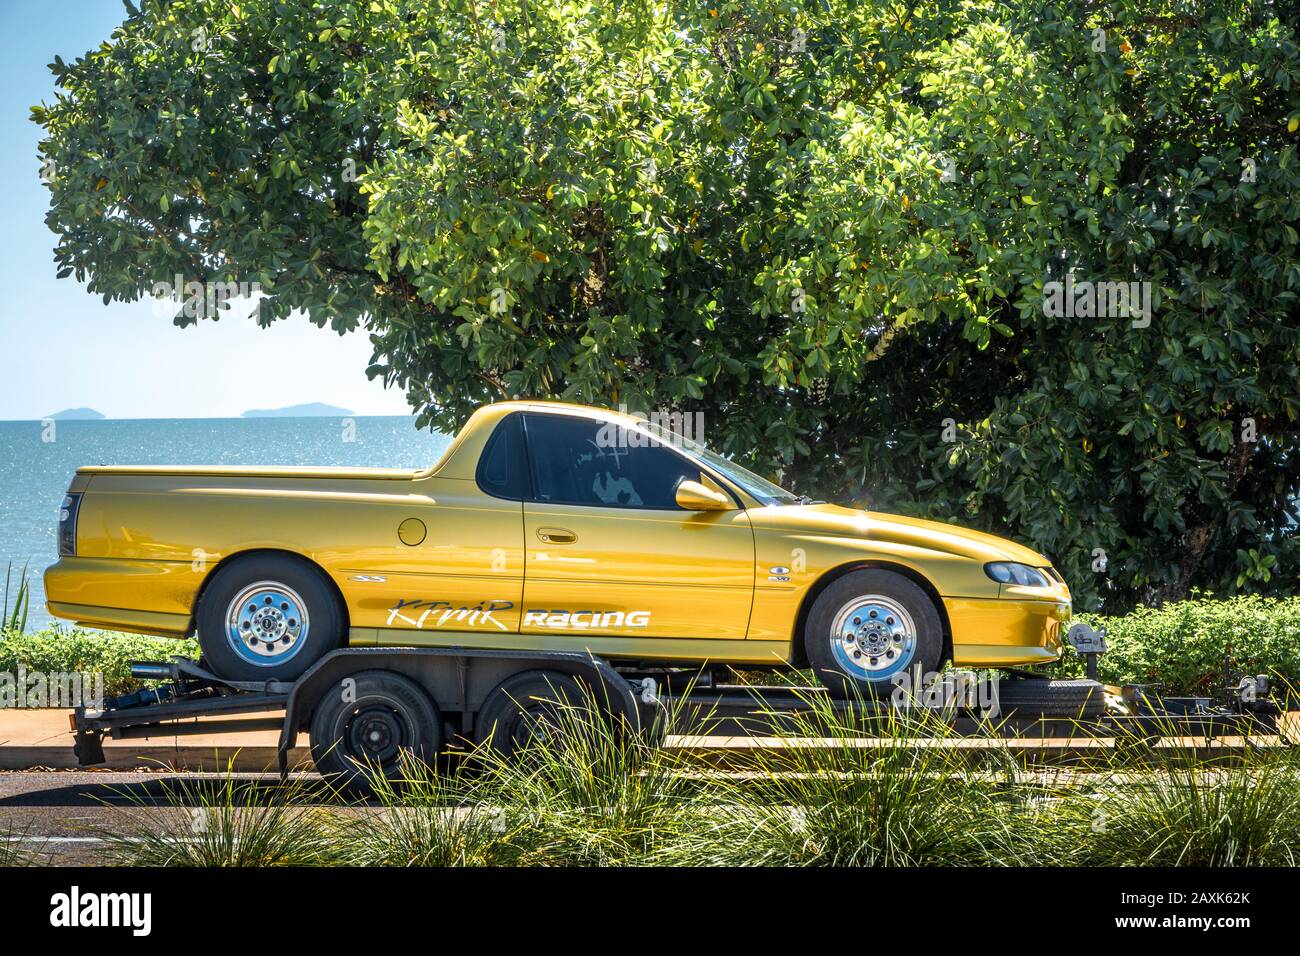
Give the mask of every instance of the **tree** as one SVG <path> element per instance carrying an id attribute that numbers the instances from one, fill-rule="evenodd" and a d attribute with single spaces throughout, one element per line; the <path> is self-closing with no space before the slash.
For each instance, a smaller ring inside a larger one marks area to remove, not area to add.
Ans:
<path id="1" fill-rule="evenodd" d="M 507 395 L 560 397 L 640 409 L 704 410 L 710 442 L 807 493 L 1010 531 L 1054 557 L 1086 607 L 1184 596 L 1191 588 L 1293 590 L 1296 557 L 1298 362 L 1300 63 L 1295 0 L 1243 4 L 1161 0 L 971 0 L 933 5 L 897 0 L 692 4 L 447 0 L 146 0 L 101 47 L 69 65 L 56 59 L 57 102 L 33 110 L 46 132 L 56 264 L 107 300 L 136 300 L 168 281 L 258 281 L 262 324 L 298 310 L 341 333 L 366 329 L 375 348 L 370 374 L 405 389 L 421 423 L 452 429 L 474 405 Z"/>

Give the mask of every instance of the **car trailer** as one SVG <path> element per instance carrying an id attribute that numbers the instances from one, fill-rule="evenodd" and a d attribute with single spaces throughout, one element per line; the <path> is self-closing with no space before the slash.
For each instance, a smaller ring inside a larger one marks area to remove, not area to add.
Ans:
<path id="1" fill-rule="evenodd" d="M 522 743 L 527 719 L 539 703 L 560 695 L 575 702 L 589 693 L 602 710 L 624 721 L 634 733 L 651 725 L 657 705 L 602 658 L 579 653 L 450 648 L 352 647 L 328 653 L 294 681 L 253 682 L 222 679 L 191 659 L 176 656 L 165 662 L 132 662 L 132 677 L 161 682 L 157 687 L 109 699 L 100 708 L 77 707 L 70 718 L 78 764 L 88 766 L 105 762 L 102 740 L 263 730 L 279 730 L 278 761 L 281 774 L 287 773 L 288 754 L 303 730 L 311 732 L 314 759 L 321 773 L 351 777 L 358 762 L 391 763 L 399 750 L 409 750 L 431 762 L 447 743 L 483 742 L 485 727 L 497 748 L 508 751 Z"/>
<path id="2" fill-rule="evenodd" d="M 76 707 L 70 719 L 80 766 L 105 763 L 102 740 L 279 729 L 278 763 L 282 776 L 300 731 L 309 730 L 317 769 L 330 776 L 352 777 L 358 761 L 391 762 L 399 749 L 412 750 L 430 762 L 441 751 L 485 742 L 509 754 L 527 739 L 529 718 L 550 698 L 592 693 L 598 706 L 636 732 L 770 735 L 789 730 L 792 715 L 808 712 L 822 688 L 742 685 L 722 682 L 726 669 L 648 668 L 574 652 L 360 647 L 333 650 L 293 682 L 223 680 L 188 658 L 131 664 L 131 675 L 160 685 L 104 701 L 100 708 Z M 1105 687 L 1096 678 L 1096 659 L 1105 649 L 1105 634 L 1076 623 L 1067 638 L 1087 662 L 1088 679 L 1059 681 L 1014 672 L 999 679 L 996 715 L 957 710 L 944 715 L 955 734 L 1056 739 L 1089 735 L 1151 741 L 1170 736 L 1211 739 L 1279 734 L 1280 709 L 1268 696 L 1267 678 L 1249 677 L 1226 683 L 1220 699 L 1163 697 L 1151 686 Z M 867 724 L 887 714 L 896 704 L 883 698 L 867 702 L 831 701 L 837 710 L 863 708 Z M 671 726 L 659 718 L 672 714 Z"/>

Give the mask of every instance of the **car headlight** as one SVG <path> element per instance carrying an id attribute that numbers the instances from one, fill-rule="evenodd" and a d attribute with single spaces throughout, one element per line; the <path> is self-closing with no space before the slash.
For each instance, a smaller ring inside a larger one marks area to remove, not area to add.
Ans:
<path id="1" fill-rule="evenodd" d="M 995 562 L 984 565 L 985 573 L 993 580 L 999 583 L 1032 587 L 1046 587 L 1050 586 L 1049 580 L 1043 572 L 1036 568 L 1024 564 L 1008 562 Z"/>

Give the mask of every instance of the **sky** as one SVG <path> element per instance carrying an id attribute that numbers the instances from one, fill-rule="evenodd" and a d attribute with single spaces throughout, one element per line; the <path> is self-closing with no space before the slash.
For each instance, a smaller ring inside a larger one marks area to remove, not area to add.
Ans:
<path id="1" fill-rule="evenodd" d="M 364 332 L 340 336 L 297 315 L 260 330 L 237 303 L 224 318 L 178 330 L 152 301 L 104 305 L 100 297 L 89 294 L 75 278 L 57 279 L 52 250 L 56 239 L 43 223 L 49 195 L 41 180 L 37 147 L 41 131 L 29 118 L 29 106 L 54 100 L 54 81 L 47 67 L 57 53 L 69 62 L 106 40 L 125 15 L 120 0 L 0 0 L 0 420 L 39 419 L 66 408 L 91 407 L 111 418 L 234 417 L 251 408 L 271 408 L 316 401 L 347 408 L 356 415 L 406 414 L 410 411 L 402 394 L 365 378 L 371 348 Z"/>

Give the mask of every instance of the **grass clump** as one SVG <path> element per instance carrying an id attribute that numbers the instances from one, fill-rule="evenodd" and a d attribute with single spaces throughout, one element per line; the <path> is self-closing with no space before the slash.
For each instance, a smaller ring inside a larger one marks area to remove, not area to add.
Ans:
<path id="1" fill-rule="evenodd" d="M 974 771 L 964 753 L 950 746 L 955 737 L 943 715 L 923 709 L 888 710 L 870 719 L 865 731 L 862 702 L 851 708 L 838 708 L 826 695 L 808 695 L 806 709 L 788 716 L 790 736 L 807 739 L 809 745 L 756 751 L 752 772 L 720 782 L 715 791 L 717 806 L 712 825 L 696 832 L 688 855 L 692 862 L 714 865 L 843 866 L 994 865 L 1024 861 L 1025 836 L 1016 829 L 1030 819 L 1005 792 L 1008 781 L 1014 788 L 1015 770 L 1009 765 L 994 773 Z"/>
<path id="2" fill-rule="evenodd" d="M 1086 824 L 1078 826 L 1077 853 L 1058 862 L 1116 866 L 1294 866 L 1300 863 L 1300 765 L 1292 754 L 1248 755 L 1243 765 L 1227 766 L 1210 761 L 1171 759 L 1163 766 L 1103 788 Z"/>
<path id="3" fill-rule="evenodd" d="M 366 774 L 367 783 L 379 805 L 378 811 L 363 809 L 347 821 L 335 821 L 330 836 L 346 846 L 342 854 L 344 861 L 353 865 L 467 867 L 521 864 L 527 860 L 527 844 L 518 814 L 508 814 L 481 793 L 477 780 L 459 769 L 444 775 L 404 752 L 397 780 L 375 770 Z"/>
<path id="4" fill-rule="evenodd" d="M 27 564 L 23 566 L 15 582 L 13 578 L 13 566 L 11 562 L 7 565 L 3 595 L 3 600 L 0 604 L 0 633 L 23 633 L 26 628 L 30 599 Z M 13 590 L 11 608 L 11 587 Z"/>
<path id="5" fill-rule="evenodd" d="M 306 803 L 307 791 L 298 783 L 274 786 L 236 777 L 230 768 L 213 780 L 182 778 L 163 781 L 161 800 L 154 801 L 133 793 L 125 795 L 129 806 L 119 811 L 127 815 L 127 824 L 95 829 L 104 842 L 111 862 L 130 866 L 253 867 L 325 865 L 337 860 L 337 843 L 329 837 L 322 811 Z"/>
<path id="6" fill-rule="evenodd" d="M 9 868 L 36 865 L 38 854 L 27 849 L 22 845 L 28 834 L 28 830 L 19 828 L 9 824 L 0 830 L 0 868 Z"/>
<path id="7" fill-rule="evenodd" d="M 582 701 L 557 700 L 546 721 L 521 750 L 507 757 L 488 747 L 476 754 L 480 775 L 478 793 L 498 807 L 511 828 L 523 862 L 548 865 L 613 866 L 672 863 L 685 831 L 699 814 L 690 806 L 694 783 L 682 771 L 681 757 L 657 745 L 654 734 L 633 733 L 620 721 L 608 718 L 590 698 Z"/>

